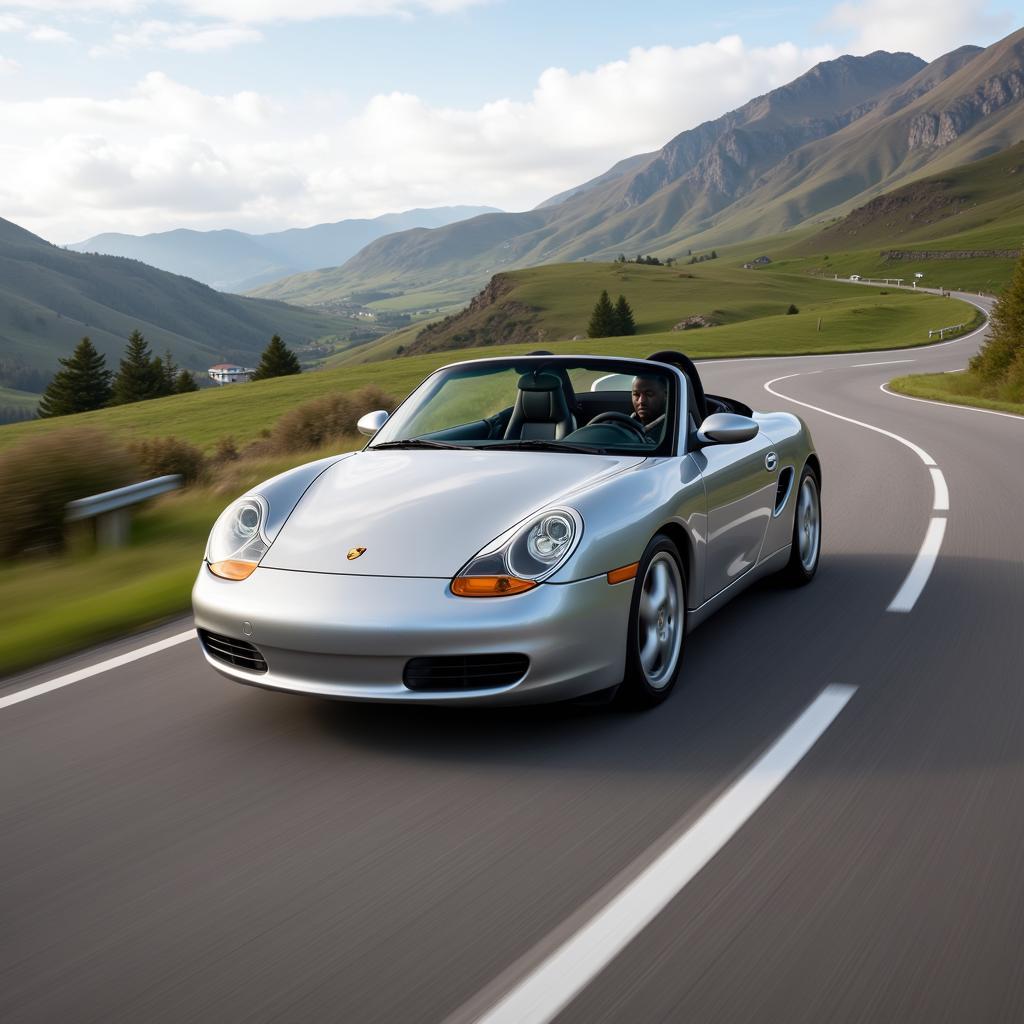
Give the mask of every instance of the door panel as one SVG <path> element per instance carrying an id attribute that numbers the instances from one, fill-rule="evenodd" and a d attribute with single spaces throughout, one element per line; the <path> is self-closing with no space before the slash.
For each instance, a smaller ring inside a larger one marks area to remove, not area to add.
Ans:
<path id="1" fill-rule="evenodd" d="M 765 456 L 775 448 L 769 438 L 761 432 L 752 440 L 744 443 L 711 445 L 691 453 L 704 478 L 708 511 L 708 529 L 704 600 L 710 599 L 753 567 L 758 558 L 772 513 L 777 483 L 777 467 L 770 471 L 766 469 Z"/>

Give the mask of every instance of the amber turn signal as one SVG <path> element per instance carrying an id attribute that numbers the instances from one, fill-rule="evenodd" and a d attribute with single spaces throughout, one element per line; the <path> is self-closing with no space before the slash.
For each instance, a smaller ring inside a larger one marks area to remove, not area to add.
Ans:
<path id="1" fill-rule="evenodd" d="M 638 571 L 639 561 L 631 564 L 612 570 L 607 573 L 607 579 L 609 584 L 616 584 L 636 577 Z"/>
<path id="2" fill-rule="evenodd" d="M 218 562 L 208 563 L 210 571 L 216 576 L 230 580 L 243 580 L 250 576 L 257 567 L 258 563 L 254 562 L 237 560 L 224 560 Z"/>
<path id="3" fill-rule="evenodd" d="M 452 591 L 456 596 L 471 597 L 489 597 L 508 596 L 524 592 L 538 585 L 533 581 L 507 576 L 466 576 L 453 579 L 451 586 Z"/>

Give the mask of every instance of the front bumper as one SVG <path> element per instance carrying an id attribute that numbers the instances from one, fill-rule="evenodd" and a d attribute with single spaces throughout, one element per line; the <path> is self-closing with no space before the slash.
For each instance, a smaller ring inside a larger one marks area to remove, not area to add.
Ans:
<path id="1" fill-rule="evenodd" d="M 244 581 L 225 581 L 211 574 L 203 564 L 192 593 L 196 627 L 255 645 L 266 661 L 268 671 L 258 672 L 226 663 L 203 651 L 212 668 L 235 681 L 275 689 L 349 700 L 460 704 L 507 704 L 541 702 L 581 696 L 620 683 L 624 673 L 626 632 L 633 581 L 610 586 L 604 576 L 567 584 L 546 583 L 518 596 L 469 600 L 451 595 L 448 579 L 381 577 L 301 572 L 260 567 Z M 402 681 L 406 664 L 411 658 L 517 653 L 527 655 L 530 667 L 519 681 L 500 688 L 429 692 L 409 690 Z"/>

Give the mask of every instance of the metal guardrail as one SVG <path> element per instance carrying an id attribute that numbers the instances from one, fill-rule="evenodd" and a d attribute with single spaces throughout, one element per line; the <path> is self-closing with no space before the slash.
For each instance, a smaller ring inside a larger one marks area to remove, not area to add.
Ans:
<path id="1" fill-rule="evenodd" d="M 133 506 L 158 495 L 180 488 L 182 484 L 182 475 L 170 474 L 72 501 L 65 506 L 65 520 L 73 522 L 95 519 L 97 545 L 101 547 L 114 547 L 123 545 L 127 541 L 130 523 L 130 510 Z"/>
<path id="2" fill-rule="evenodd" d="M 946 332 L 954 332 L 963 330 L 967 327 L 965 323 L 961 323 L 959 324 L 928 331 L 928 336 L 930 339 L 937 334 L 941 341 Z"/>

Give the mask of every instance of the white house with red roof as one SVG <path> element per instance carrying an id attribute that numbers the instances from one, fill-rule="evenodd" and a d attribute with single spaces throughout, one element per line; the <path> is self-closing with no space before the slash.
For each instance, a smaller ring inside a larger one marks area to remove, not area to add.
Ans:
<path id="1" fill-rule="evenodd" d="M 210 378 L 219 384 L 225 384 L 249 381 L 256 369 L 243 367 L 235 364 L 222 363 L 209 368 L 208 373 Z"/>

